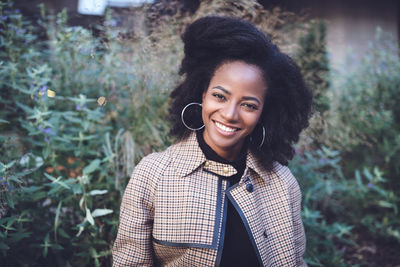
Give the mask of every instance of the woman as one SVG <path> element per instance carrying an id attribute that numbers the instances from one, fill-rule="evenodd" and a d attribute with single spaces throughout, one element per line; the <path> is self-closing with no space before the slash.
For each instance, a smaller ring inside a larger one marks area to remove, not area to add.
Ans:
<path id="1" fill-rule="evenodd" d="M 249 23 L 236 19 L 224 17 L 205 17 L 194 22 L 186 30 L 183 37 L 185 55 L 181 67 L 180 74 L 185 75 L 184 80 L 171 94 L 170 117 L 172 124 L 171 133 L 180 139 L 178 143 L 159 153 L 154 153 L 146 157 L 137 165 L 125 192 L 121 207 L 120 224 L 117 238 L 114 245 L 113 256 L 115 266 L 159 266 L 304 266 L 305 235 L 300 215 L 301 195 L 297 182 L 286 166 L 294 154 L 292 144 L 298 140 L 300 132 L 307 126 L 311 110 L 311 96 L 295 63 L 278 49 L 265 35 Z"/>

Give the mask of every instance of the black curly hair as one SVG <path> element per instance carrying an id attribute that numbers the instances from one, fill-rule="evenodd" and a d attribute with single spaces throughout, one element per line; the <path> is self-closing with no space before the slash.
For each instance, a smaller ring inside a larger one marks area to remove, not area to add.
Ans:
<path id="1" fill-rule="evenodd" d="M 195 102 L 202 103 L 202 93 L 207 89 L 216 69 L 224 63 L 237 60 L 257 66 L 262 72 L 267 85 L 267 92 L 265 98 L 263 111 L 260 120 L 266 131 L 265 143 L 259 148 L 260 142 L 249 142 L 249 147 L 257 157 L 267 168 L 271 168 L 274 160 L 286 166 L 294 154 L 293 144 L 298 141 L 300 132 L 308 126 L 312 110 L 312 95 L 304 81 L 299 68 L 291 58 L 280 51 L 278 47 L 271 42 L 270 38 L 250 23 L 236 18 L 226 17 L 209 16 L 198 19 L 187 27 L 182 37 L 184 44 L 184 57 L 181 64 L 180 75 L 185 75 L 183 81 L 170 93 L 170 120 L 172 124 L 171 134 L 181 139 L 187 138 L 191 131 L 184 126 L 181 120 L 181 111 L 188 103 Z M 262 140 L 262 130 L 257 127 L 252 134 L 253 140 Z M 201 120 L 201 116 L 193 119 Z"/>

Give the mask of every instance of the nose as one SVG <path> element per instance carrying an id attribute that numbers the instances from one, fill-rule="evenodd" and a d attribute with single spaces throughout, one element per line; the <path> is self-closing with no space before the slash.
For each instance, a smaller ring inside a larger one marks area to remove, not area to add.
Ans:
<path id="1" fill-rule="evenodd" d="M 239 113 L 237 109 L 237 105 L 234 103 L 226 103 L 226 105 L 224 105 L 224 107 L 221 113 L 223 118 L 227 121 L 237 121 L 239 117 Z"/>

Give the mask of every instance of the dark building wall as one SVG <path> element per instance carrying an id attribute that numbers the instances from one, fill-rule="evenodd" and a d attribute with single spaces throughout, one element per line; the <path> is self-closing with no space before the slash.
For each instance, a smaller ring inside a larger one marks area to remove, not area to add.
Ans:
<path id="1" fill-rule="evenodd" d="M 267 9 L 277 5 L 289 11 L 297 13 L 305 10 L 310 17 L 324 19 L 327 26 L 327 45 L 333 67 L 346 71 L 349 62 L 359 62 L 359 60 L 368 49 L 368 44 L 374 40 L 377 27 L 391 34 L 395 40 L 399 40 L 400 32 L 400 1 L 396 0 L 383 0 L 379 1 L 371 0 L 336 0 L 332 1 L 322 0 L 299 0 L 295 1 L 285 0 L 259 0 Z"/>

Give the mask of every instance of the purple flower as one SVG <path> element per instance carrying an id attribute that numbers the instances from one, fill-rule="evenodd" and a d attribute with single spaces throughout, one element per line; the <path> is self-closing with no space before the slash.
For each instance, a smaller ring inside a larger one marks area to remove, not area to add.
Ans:
<path id="1" fill-rule="evenodd" d="M 47 86 L 45 85 L 37 89 L 34 95 L 34 100 L 38 102 L 39 100 L 39 95 L 42 96 L 44 95 L 47 96 L 46 92 L 47 90 Z"/>
<path id="2" fill-rule="evenodd" d="M 46 143 L 50 143 L 50 140 L 46 137 L 45 136 L 44 140 Z"/>
<path id="3" fill-rule="evenodd" d="M 80 110 L 84 108 L 86 108 L 86 104 L 81 105 L 79 104 L 77 105 L 76 106 L 76 110 Z"/>
<path id="4" fill-rule="evenodd" d="M 47 135 L 54 135 L 52 136 L 56 135 L 56 132 L 52 130 L 52 129 L 48 127 L 48 128 L 43 129 L 42 132 L 46 134 Z"/>
<path id="5" fill-rule="evenodd" d="M 44 93 L 47 89 L 47 86 L 41 86 L 43 87 L 39 88 L 39 92 L 40 92 Z"/>
<path id="6" fill-rule="evenodd" d="M 24 29 L 17 29 L 16 32 L 17 35 L 21 35 L 25 33 L 27 31 Z"/>
<path id="7" fill-rule="evenodd" d="M 372 183 L 368 183 L 368 188 L 372 189 L 374 186 Z"/>
<path id="8" fill-rule="evenodd" d="M 43 128 L 39 125 L 37 128 L 38 130 L 42 130 Z"/>

